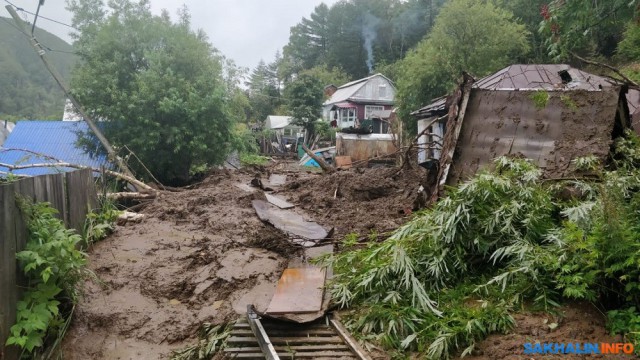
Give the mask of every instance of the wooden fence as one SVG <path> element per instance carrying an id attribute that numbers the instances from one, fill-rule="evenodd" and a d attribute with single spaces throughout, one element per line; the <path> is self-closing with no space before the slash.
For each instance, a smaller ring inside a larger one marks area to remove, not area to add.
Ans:
<path id="1" fill-rule="evenodd" d="M 16 253 L 24 249 L 27 239 L 27 233 L 24 220 L 16 202 L 17 193 L 36 202 L 50 202 L 51 206 L 58 210 L 58 217 L 63 220 L 67 228 L 75 229 L 78 233 L 82 233 L 87 213 L 98 206 L 97 194 L 91 170 L 84 169 L 72 172 L 37 176 L 23 179 L 10 183 L 0 185 L 0 360 L 13 360 L 19 357 L 18 350 L 14 347 L 5 347 L 6 340 L 16 319 L 16 305 L 21 296 L 21 287 L 25 282 L 16 260 Z"/>

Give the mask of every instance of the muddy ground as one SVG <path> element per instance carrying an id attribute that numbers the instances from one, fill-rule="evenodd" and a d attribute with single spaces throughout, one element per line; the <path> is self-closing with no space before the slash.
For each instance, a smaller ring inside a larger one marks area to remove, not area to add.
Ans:
<path id="1" fill-rule="evenodd" d="M 500 334 L 491 335 L 486 339 L 478 344 L 477 349 L 472 356 L 465 358 L 471 360 L 520 360 L 543 359 L 564 359 L 568 360 L 587 359 L 638 359 L 633 355 L 579 355 L 575 354 L 541 355 L 524 355 L 524 343 L 600 343 L 604 342 L 609 343 L 624 342 L 621 336 L 610 336 L 605 327 L 605 316 L 594 307 L 588 304 L 573 304 L 560 308 L 556 316 L 542 313 L 515 313 L 516 326 L 512 333 L 506 335 Z"/>
<path id="2" fill-rule="evenodd" d="M 246 304 L 255 304 L 258 310 L 266 309 L 281 273 L 290 262 L 305 261 L 302 250 L 287 241 L 287 235 L 260 221 L 251 205 L 252 200 L 262 198 L 261 192 L 247 186 L 256 175 L 279 196 L 296 205 L 295 212 L 333 231 L 330 241 L 338 242 L 346 234 L 355 232 L 364 235 L 392 230 L 407 221 L 415 207 L 420 180 L 424 177 L 420 168 L 399 172 L 395 169 L 356 169 L 325 175 L 297 169 L 287 164 L 277 164 L 265 168 L 236 171 L 219 171 L 210 175 L 203 182 L 181 192 L 164 192 L 141 212 L 146 216 L 141 223 L 118 226 L 115 232 L 89 250 L 89 268 L 95 275 L 94 279 L 86 281 L 84 293 L 62 347 L 63 357 L 69 359 L 167 359 L 172 351 L 193 344 L 200 325 L 205 321 L 216 324 L 234 320 L 246 312 Z M 491 336 L 481 343 L 474 359 L 531 359 L 520 355 L 524 341 L 607 341 L 602 318 L 591 312 L 570 308 L 556 330 L 550 331 L 544 320 L 547 315 L 515 315 L 518 325 L 513 334 Z M 286 184 L 278 186 L 269 185 L 268 179 L 271 174 L 287 175 Z"/>
<path id="3" fill-rule="evenodd" d="M 286 235 L 259 220 L 250 202 L 263 196 L 260 191 L 250 192 L 248 185 L 257 173 L 276 194 L 297 204 L 295 211 L 329 229 L 335 227 L 332 240 L 350 232 L 387 231 L 407 220 L 414 202 L 420 174 L 418 169 L 394 176 L 397 171 L 386 169 L 340 172 L 329 176 L 277 166 L 267 168 L 238 171 L 218 171 L 190 189 L 179 192 L 164 192 L 141 212 L 146 216 L 141 223 L 118 226 L 115 232 L 89 250 L 89 268 L 95 275 L 95 279 L 86 281 L 84 295 L 77 308 L 73 322 L 62 348 L 64 359 L 154 359 L 167 358 L 173 350 L 193 343 L 199 327 L 202 322 L 220 323 L 230 321 L 245 313 L 247 304 L 255 304 L 258 310 L 266 309 L 281 273 L 290 261 L 301 261 L 302 250 L 288 242 Z M 267 180 L 270 174 L 279 172 L 287 176 L 286 185 L 270 186 Z"/>

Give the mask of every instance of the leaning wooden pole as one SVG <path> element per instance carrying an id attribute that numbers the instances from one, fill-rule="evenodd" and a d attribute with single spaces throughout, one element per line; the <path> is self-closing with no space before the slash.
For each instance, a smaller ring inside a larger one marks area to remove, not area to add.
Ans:
<path id="1" fill-rule="evenodd" d="M 302 148 L 309 156 L 310 157 L 317 162 L 323 171 L 327 173 L 331 173 L 335 171 L 335 168 L 334 168 L 328 164 L 321 158 L 315 155 L 306 145 L 302 144 Z"/>
<path id="2" fill-rule="evenodd" d="M 108 153 L 109 158 L 113 159 L 121 169 L 125 175 L 135 179 L 135 177 L 123 160 L 118 156 L 113 148 L 92 119 L 84 110 L 80 104 L 70 92 L 69 86 L 65 82 L 54 66 L 51 65 L 46 55 L 46 51 L 37 40 L 34 35 L 27 32 L 28 28 L 10 4 L 5 7 L 12 17 L 22 32 L 29 37 L 32 46 L 43 62 L 45 66 L 65 94 L 69 99 L 88 125 L 90 129 L 102 144 Z"/>

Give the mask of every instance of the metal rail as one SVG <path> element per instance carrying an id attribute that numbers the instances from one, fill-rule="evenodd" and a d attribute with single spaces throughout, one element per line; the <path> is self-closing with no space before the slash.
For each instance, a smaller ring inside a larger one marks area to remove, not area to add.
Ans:
<path id="1" fill-rule="evenodd" d="M 308 324 L 299 324 L 264 318 L 260 317 L 252 306 L 248 306 L 246 319 L 242 318 L 235 323 L 230 336 L 227 341 L 227 347 L 224 351 L 230 358 L 239 359 L 283 359 L 368 360 L 372 360 L 345 329 L 339 321 L 326 317 L 321 320 Z"/>

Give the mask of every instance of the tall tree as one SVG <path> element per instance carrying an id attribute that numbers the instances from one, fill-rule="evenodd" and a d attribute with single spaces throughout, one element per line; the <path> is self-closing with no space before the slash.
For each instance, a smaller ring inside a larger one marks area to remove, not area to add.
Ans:
<path id="1" fill-rule="evenodd" d="M 323 86 L 320 80 L 312 75 L 306 74 L 302 74 L 286 87 L 285 96 L 289 113 L 293 118 L 293 123 L 302 126 L 306 132 L 306 139 L 310 139 L 315 134 L 316 126 L 321 115 L 323 92 Z"/>
<path id="2" fill-rule="evenodd" d="M 324 62 L 329 45 L 328 40 L 329 31 L 328 22 L 328 17 L 329 9 L 326 4 L 322 3 L 314 8 L 314 10 L 308 19 L 303 17 L 300 23 L 292 27 L 288 44 L 284 49 L 285 56 L 290 58 L 290 62 L 294 64 L 293 71 L 297 72 L 303 69 L 308 69 Z"/>
<path id="3" fill-rule="evenodd" d="M 262 60 L 251 73 L 247 83 L 249 99 L 252 105 L 252 110 L 251 119 L 255 122 L 260 123 L 264 121 L 268 115 L 273 115 L 275 111 L 282 103 L 278 78 L 274 68 L 268 65 Z"/>
<path id="4" fill-rule="evenodd" d="M 443 95 L 450 91 L 464 70 L 476 76 L 484 76 L 507 65 L 527 52 L 529 48 L 527 38 L 529 34 L 523 25 L 517 23 L 510 12 L 496 7 L 492 3 L 479 0 L 450 0 L 442 9 L 437 18 L 432 32 L 402 62 L 398 82 L 398 97 L 400 108 L 400 114 L 409 132 L 416 132 L 415 123 L 408 113 L 430 102 L 433 98 Z"/>
<path id="5" fill-rule="evenodd" d="M 227 107 L 227 89 L 222 73 L 221 59 L 204 34 L 190 30 L 188 13 L 182 10 L 177 23 L 172 23 L 168 15 L 153 16 L 148 1 L 111 0 L 106 8 L 102 2 L 93 0 L 73 0 L 70 7 L 74 14 L 73 24 L 81 30 L 76 35 L 76 45 L 83 61 L 74 69 L 72 84 L 74 94 L 94 116 L 103 119 L 103 131 L 115 146 L 121 148 L 125 146 L 132 150 L 160 181 L 173 184 L 185 182 L 193 165 L 218 164 L 225 160 L 230 140 L 231 123 Z M 130 163 L 141 175 L 145 174 L 140 164 Z"/>

